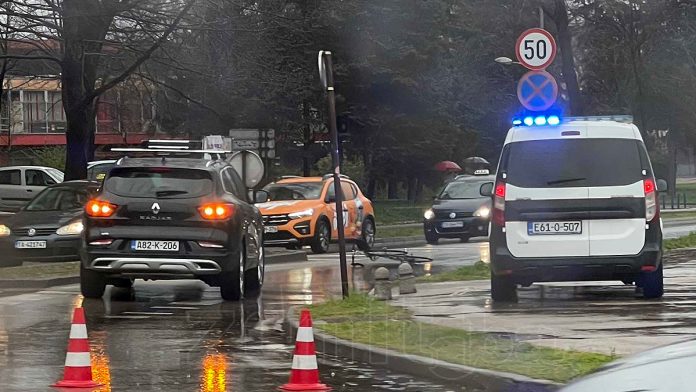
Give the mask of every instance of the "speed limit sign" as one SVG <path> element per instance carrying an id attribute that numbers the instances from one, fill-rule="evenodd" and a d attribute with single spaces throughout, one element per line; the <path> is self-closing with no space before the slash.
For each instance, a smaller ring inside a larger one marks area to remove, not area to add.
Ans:
<path id="1" fill-rule="evenodd" d="M 553 61 L 556 55 L 556 43 L 552 35 L 546 30 L 538 28 L 533 28 L 522 33 L 518 39 L 516 45 L 516 55 L 518 60 L 522 65 L 531 70 L 542 70 L 549 66 Z"/>

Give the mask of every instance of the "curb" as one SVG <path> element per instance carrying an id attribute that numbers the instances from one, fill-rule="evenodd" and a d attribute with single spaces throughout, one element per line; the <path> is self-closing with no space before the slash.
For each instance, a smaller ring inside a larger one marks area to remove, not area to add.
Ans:
<path id="1" fill-rule="evenodd" d="M 464 386 L 475 390 L 517 392 L 542 392 L 555 391 L 563 385 L 551 381 L 535 379 L 512 373 L 502 372 L 455 364 L 439 360 L 366 345 L 341 339 L 318 331 L 314 328 L 314 339 L 317 351 L 388 369 L 397 372 L 432 380 L 450 385 Z M 290 334 L 295 335 L 297 331 L 299 324 L 295 317 L 295 307 L 291 307 L 286 314 L 285 324 Z"/>
<path id="2" fill-rule="evenodd" d="M 293 251 L 287 250 L 288 251 L 274 252 L 268 252 L 266 255 L 266 264 L 278 264 L 287 263 L 304 262 L 308 261 L 307 257 L 307 253 L 301 250 L 297 251 Z"/>
<path id="3" fill-rule="evenodd" d="M 0 279 L 0 288 L 45 288 L 55 286 L 74 284 L 79 283 L 80 277 L 76 275 L 74 276 L 65 276 L 48 278 L 26 279 Z"/>
<path id="4" fill-rule="evenodd" d="M 74 284 L 79 283 L 80 279 L 79 275 L 73 275 L 69 276 L 63 276 L 46 278 L 22 279 L 0 279 L 0 288 L 45 288 L 55 286 Z M 295 262 L 302 262 L 307 261 L 306 253 L 302 251 L 295 251 L 291 252 L 285 252 L 276 254 L 266 255 L 266 264 L 275 264 Z"/>

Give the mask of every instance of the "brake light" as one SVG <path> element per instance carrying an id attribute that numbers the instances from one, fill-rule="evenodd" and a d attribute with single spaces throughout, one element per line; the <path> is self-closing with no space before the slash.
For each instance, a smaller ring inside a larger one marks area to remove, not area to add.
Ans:
<path id="1" fill-rule="evenodd" d="M 504 214 L 505 208 L 505 204 L 506 184 L 502 182 L 497 182 L 495 188 L 494 193 L 493 208 L 492 219 L 493 223 L 501 227 L 505 225 L 505 218 Z"/>
<path id="2" fill-rule="evenodd" d="M 646 221 L 649 222 L 653 221 L 659 214 L 658 197 L 657 199 L 656 185 L 654 179 L 648 178 L 643 181 L 645 198 L 645 207 Z"/>
<path id="3" fill-rule="evenodd" d="M 229 204 L 217 203 L 209 203 L 205 204 L 198 209 L 200 214 L 204 219 L 211 220 L 224 220 L 229 218 L 233 215 L 234 211 L 234 206 Z"/>
<path id="4" fill-rule="evenodd" d="M 85 207 L 85 211 L 88 216 L 95 217 L 109 217 L 113 215 L 117 208 L 117 205 L 105 201 L 93 199 L 88 202 Z"/>

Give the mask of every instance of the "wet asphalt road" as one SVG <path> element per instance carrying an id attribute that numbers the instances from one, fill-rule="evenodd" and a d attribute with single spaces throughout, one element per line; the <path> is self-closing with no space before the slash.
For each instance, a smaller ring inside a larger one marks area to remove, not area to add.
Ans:
<path id="1" fill-rule="evenodd" d="M 263 294 L 258 300 L 247 300 L 240 303 L 222 302 L 218 290 L 196 281 L 156 282 L 136 282 L 134 290 L 108 289 L 103 300 L 82 300 L 77 285 L 62 286 L 40 291 L 21 294 L 5 291 L 0 299 L 0 391 L 48 391 L 50 385 L 62 376 L 72 308 L 83 302 L 92 348 L 92 362 L 95 378 L 106 385 L 98 391 L 272 391 L 288 380 L 294 341 L 283 329 L 282 320 L 287 307 L 320 301 L 330 295 L 337 295 L 340 289 L 338 268 L 301 265 L 270 266 Z M 427 381 L 320 354 L 318 358 L 322 381 L 339 391 L 463 391 L 459 386 L 440 386 Z M 351 278 L 355 288 L 366 288 L 364 269 L 358 268 Z"/>
<path id="2" fill-rule="evenodd" d="M 93 372 L 97 380 L 105 384 L 99 391 L 272 391 L 288 380 L 294 340 L 283 329 L 282 320 L 288 307 L 317 302 L 340 293 L 340 278 L 336 254 L 309 256 L 309 262 L 268 266 L 267 280 L 261 298 L 240 303 L 222 302 L 217 289 L 196 281 L 154 282 L 137 281 L 134 290 L 108 289 L 103 300 L 82 300 L 77 285 L 62 286 L 36 292 L 29 290 L 0 290 L 0 391 L 47 391 L 62 374 L 72 309 L 82 303 L 85 308 L 92 349 Z M 464 391 L 461 386 L 440 386 L 424 380 L 325 355 L 318 354 L 321 379 L 338 391 Z M 416 265 L 417 273 L 435 273 L 489 258 L 487 241 L 482 238 L 466 243 L 444 240 L 437 246 L 425 246 L 408 249 L 412 254 L 434 258 L 434 262 Z M 349 268 L 350 283 L 355 289 L 368 290 L 371 268 Z M 685 234 L 696 229 L 690 222 L 665 223 L 665 237 L 671 237 Z M 584 314 L 578 302 L 587 301 L 590 308 L 595 301 L 579 297 L 573 300 L 576 315 Z M 377 264 L 384 264 L 395 270 L 398 262 L 378 260 Z M 355 261 L 376 266 L 365 258 L 356 255 Z M 537 310 L 533 305 L 526 309 L 532 317 Z"/>

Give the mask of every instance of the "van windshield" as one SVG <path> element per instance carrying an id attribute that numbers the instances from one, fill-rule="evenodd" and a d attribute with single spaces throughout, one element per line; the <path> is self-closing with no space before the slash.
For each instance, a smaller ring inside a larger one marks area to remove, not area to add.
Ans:
<path id="1" fill-rule="evenodd" d="M 529 188 L 592 187 L 626 185 L 632 184 L 642 179 L 641 154 L 644 154 L 644 147 L 640 141 L 629 139 L 568 139 L 536 140 L 511 143 L 506 148 L 503 170 L 507 173 L 507 182 L 515 186 Z"/>

